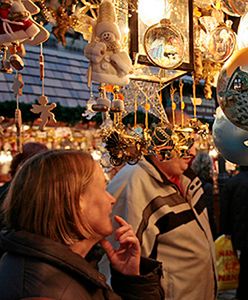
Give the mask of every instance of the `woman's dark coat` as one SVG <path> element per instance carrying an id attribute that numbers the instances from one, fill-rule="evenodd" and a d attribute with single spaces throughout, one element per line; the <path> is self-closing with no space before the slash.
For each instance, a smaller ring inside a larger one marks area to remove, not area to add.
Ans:
<path id="1" fill-rule="evenodd" d="M 1 233 L 0 245 L 5 253 L 2 257 L 0 263 L 0 290 L 1 300 L 15 300 L 30 297 L 45 297 L 58 300 L 87 300 L 91 299 L 98 300 L 107 299 L 114 300 L 123 299 L 150 300 L 163 299 L 163 295 L 160 286 L 161 264 L 155 261 L 142 259 L 141 266 L 143 275 L 139 276 L 125 276 L 113 270 L 112 275 L 112 284 L 114 292 L 110 289 L 105 280 L 105 277 L 92 266 L 92 263 L 71 251 L 68 247 L 43 237 L 22 231 Z"/>

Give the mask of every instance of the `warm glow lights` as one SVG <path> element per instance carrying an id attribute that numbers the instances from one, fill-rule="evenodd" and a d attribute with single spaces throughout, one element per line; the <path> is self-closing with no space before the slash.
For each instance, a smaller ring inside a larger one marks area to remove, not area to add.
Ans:
<path id="1" fill-rule="evenodd" d="M 169 6 L 165 0 L 152 0 L 154 1 L 148 0 L 139 0 L 138 9 L 139 16 L 143 23 L 149 26 L 153 25 L 157 23 L 162 19 L 166 17 L 168 18 L 169 8 Z"/>

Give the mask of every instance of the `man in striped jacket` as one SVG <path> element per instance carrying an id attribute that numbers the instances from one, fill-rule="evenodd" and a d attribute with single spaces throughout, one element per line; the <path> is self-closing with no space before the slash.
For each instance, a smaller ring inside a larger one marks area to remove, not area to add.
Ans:
<path id="1" fill-rule="evenodd" d="M 175 157 L 169 160 L 161 161 L 154 156 L 144 158 L 135 166 L 126 165 L 117 173 L 108 186 L 108 191 L 118 199 L 114 209 L 114 213 L 121 216 L 129 222 L 133 227 L 141 244 L 142 255 L 159 260 L 163 263 L 163 272 L 162 285 L 164 289 L 166 300 L 214 300 L 216 296 L 216 285 L 215 252 L 207 212 L 205 205 L 200 181 L 188 167 L 192 158 L 181 158 Z M 192 147 L 190 155 L 194 156 L 194 148 Z"/>

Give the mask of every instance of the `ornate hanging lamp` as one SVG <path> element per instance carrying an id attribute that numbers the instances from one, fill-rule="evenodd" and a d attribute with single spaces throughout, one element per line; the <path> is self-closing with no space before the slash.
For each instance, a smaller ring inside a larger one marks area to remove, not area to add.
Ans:
<path id="1" fill-rule="evenodd" d="M 131 0 L 129 4 L 129 52 L 134 64 L 134 71 L 131 77 L 132 79 L 166 83 L 171 81 L 189 72 L 193 71 L 194 67 L 193 62 L 193 1 L 185 0 L 156 0 L 155 2 L 147 0 Z"/>

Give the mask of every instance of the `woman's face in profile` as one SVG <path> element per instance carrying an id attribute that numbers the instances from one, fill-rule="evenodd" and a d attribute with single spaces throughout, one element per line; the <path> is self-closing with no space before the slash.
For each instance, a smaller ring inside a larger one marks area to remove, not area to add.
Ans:
<path id="1" fill-rule="evenodd" d="M 96 163 L 96 167 L 94 173 L 92 182 L 89 185 L 86 191 L 82 196 L 81 203 L 80 202 L 82 212 L 92 230 L 99 235 L 103 237 L 107 236 L 111 234 L 113 230 L 112 219 L 111 221 L 112 215 L 112 208 L 116 201 L 115 198 L 106 191 L 106 182 L 104 174 L 102 169 L 98 163 Z"/>

